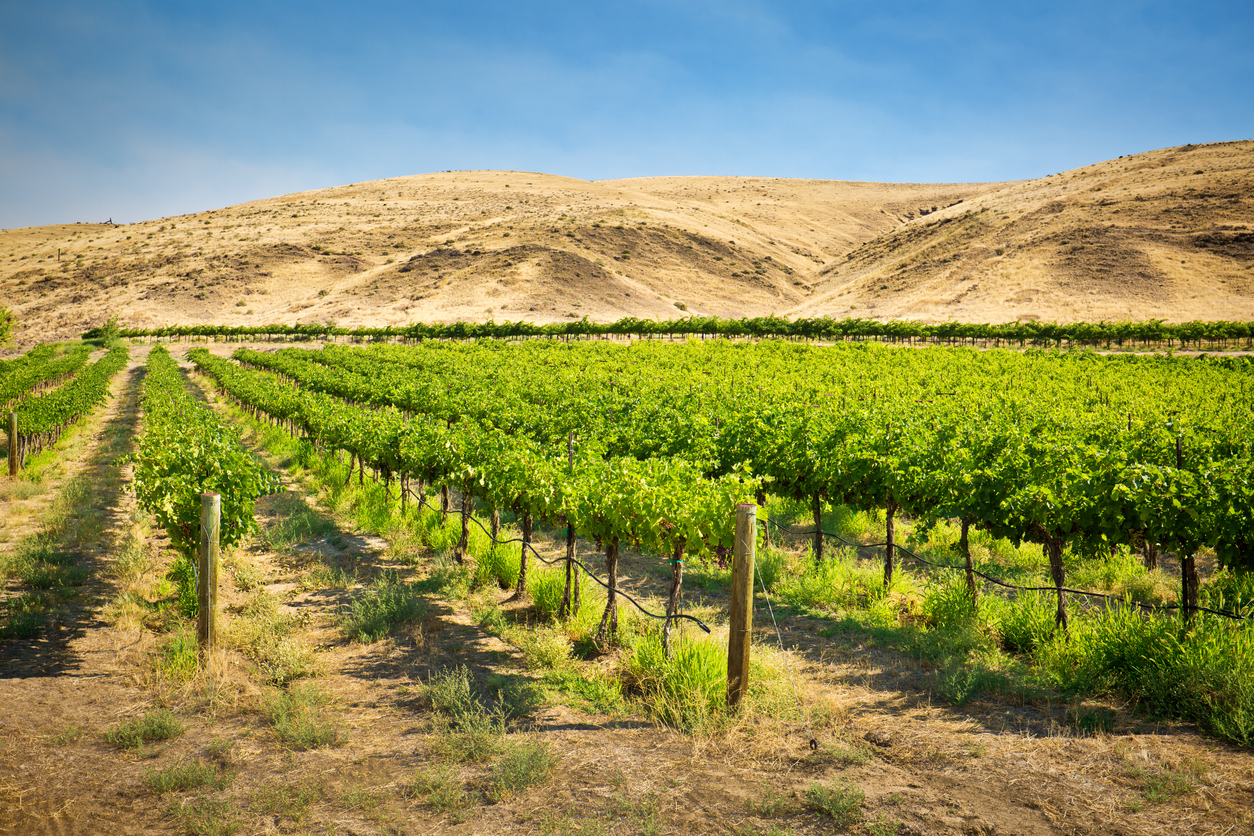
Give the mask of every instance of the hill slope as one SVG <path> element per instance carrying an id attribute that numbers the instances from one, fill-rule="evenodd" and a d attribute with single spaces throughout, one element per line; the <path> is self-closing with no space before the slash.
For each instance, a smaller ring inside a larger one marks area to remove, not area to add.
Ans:
<path id="1" fill-rule="evenodd" d="M 959 205 L 916 219 L 851 251 L 837 263 L 822 268 L 814 280 L 815 292 L 794 310 L 808 315 L 836 313 L 861 305 L 882 317 L 979 321 L 1037 318 L 1061 320 L 1248 319 L 1254 316 L 1254 142 L 1241 142 L 1163 150 L 1114 160 L 1038 180 L 1007 184 L 987 191 Z"/>
<path id="2" fill-rule="evenodd" d="M 1015 319 L 1254 318 L 1254 141 L 1151 152 L 1037 180 L 998 184 L 883 184 L 737 177 L 669 177 L 593 182 L 521 172 L 451 172 L 397 178 L 278 197 L 201 213 L 127 225 L 75 224 L 0 232 L 0 298 L 18 313 L 20 342 L 72 336 L 116 313 L 128 324 L 336 321 L 342 324 L 395 324 L 416 320 L 553 319 L 783 314 L 1003 321 Z"/>

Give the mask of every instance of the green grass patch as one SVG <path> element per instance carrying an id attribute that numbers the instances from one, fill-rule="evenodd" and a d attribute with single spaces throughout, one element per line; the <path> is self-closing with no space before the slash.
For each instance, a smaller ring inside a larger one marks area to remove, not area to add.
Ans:
<path id="1" fill-rule="evenodd" d="M 317 674 L 317 663 L 312 650 L 295 636 L 296 624 L 294 617 L 282 610 L 277 598 L 261 589 L 247 602 L 239 617 L 231 622 L 230 643 L 255 662 L 266 679 L 273 685 L 281 686 Z"/>
<path id="2" fill-rule="evenodd" d="M 59 733 L 50 738 L 51 742 L 58 745 L 65 745 L 76 742 L 83 736 L 84 732 L 81 727 L 73 723 L 67 723 Z"/>
<path id="3" fill-rule="evenodd" d="M 545 620 L 556 621 L 565 590 L 566 580 L 566 571 L 564 563 L 546 567 L 537 567 L 529 573 L 527 590 L 539 616 Z M 605 603 L 604 589 L 581 569 L 579 573 L 579 586 L 580 611 L 563 623 L 562 628 L 570 638 L 582 635 L 591 635 L 597 628 Z"/>
<path id="4" fill-rule="evenodd" d="M 364 590 L 345 608 L 340 617 L 340 629 L 349 639 L 366 644 L 381 640 L 406 625 L 418 624 L 430 616 L 430 606 L 414 586 L 400 581 L 395 574 L 388 573 L 381 576 L 373 586 Z"/>
<path id="5" fill-rule="evenodd" d="M 233 836 L 242 827 L 231 798 L 207 796 L 172 801 L 166 809 L 167 814 L 176 821 L 180 829 L 188 836 Z"/>
<path id="6" fill-rule="evenodd" d="M 139 718 L 117 724 L 105 732 L 105 740 L 119 750 L 137 749 L 145 743 L 158 742 L 172 739 L 182 735 L 187 729 L 168 709 L 156 709 Z"/>
<path id="7" fill-rule="evenodd" d="M 1156 767 L 1139 764 L 1131 765 L 1127 771 L 1128 777 L 1140 784 L 1142 797 L 1151 804 L 1163 804 L 1192 793 L 1205 783 L 1209 767 L 1198 761 L 1190 761 L 1174 767 Z"/>
<path id="8" fill-rule="evenodd" d="M 437 813 L 448 815 L 456 822 L 464 821 L 465 812 L 474 804 L 474 797 L 465 787 L 456 769 L 447 765 L 436 765 L 417 771 L 409 788 L 409 794 L 418 799 L 427 807 Z"/>
<path id="9" fill-rule="evenodd" d="M 506 743 L 503 753 L 490 765 L 484 796 L 493 803 L 501 802 L 524 792 L 531 787 L 545 783 L 550 779 L 558 759 L 546 742 L 531 737 Z"/>
<path id="10" fill-rule="evenodd" d="M 160 794 L 206 788 L 214 790 L 224 790 L 231 782 L 233 775 L 215 765 L 198 761 L 192 761 L 174 765 L 164 769 L 150 771 L 145 778 L 145 784 L 156 793 Z"/>
<path id="11" fill-rule="evenodd" d="M 422 694 L 436 712 L 434 750 L 445 759 L 457 763 L 484 762 L 502 751 L 508 728 L 508 712 L 504 703 L 499 701 L 489 705 L 475 693 L 468 667 L 462 666 L 458 668 L 434 673 L 423 687 Z"/>
<path id="12" fill-rule="evenodd" d="M 333 717 L 328 717 L 326 709 L 330 702 L 328 695 L 313 683 L 297 683 L 287 690 L 274 690 L 264 697 L 262 703 L 262 712 L 272 726 L 279 741 L 290 748 L 298 750 L 306 750 L 343 745 L 347 740 L 347 732 Z"/>
<path id="13" fill-rule="evenodd" d="M 704 730 L 718 724 L 725 715 L 727 672 L 726 648 L 708 640 L 677 640 L 671 659 L 665 656 L 658 631 L 649 631 L 637 642 L 623 663 L 622 676 L 626 692 L 637 696 L 651 714 L 664 724 L 687 731 Z"/>
<path id="14" fill-rule="evenodd" d="M 55 606 L 52 596 L 42 593 L 22 592 L 0 603 L 0 639 L 30 639 L 39 635 L 49 620 L 50 612 Z"/>
<path id="15" fill-rule="evenodd" d="M 857 785 L 834 778 L 829 784 L 812 783 L 803 793 L 803 799 L 809 808 L 832 819 L 837 826 L 843 828 L 851 828 L 861 823 L 864 817 L 863 808 L 865 801 L 865 794 Z"/>
<path id="16" fill-rule="evenodd" d="M 324 515 L 312 508 L 296 493 L 287 492 L 277 496 L 274 501 L 275 519 L 263 527 L 260 540 L 268 549 L 280 553 L 289 553 L 298 545 L 326 536 L 336 530 L 335 524 Z"/>
<path id="17" fill-rule="evenodd" d="M 332 567 L 324 565 L 320 565 L 313 568 L 298 580 L 298 587 L 303 591 L 338 589 L 348 589 L 356 586 L 359 582 L 355 572 L 347 570 L 341 567 Z"/>
<path id="18" fill-rule="evenodd" d="M 291 784 L 274 781 L 263 783 L 256 787 L 250 796 L 250 810 L 261 815 L 283 817 L 295 823 L 301 823 L 308 818 L 311 806 L 321 798 L 321 790 L 306 784 Z"/>
<path id="19" fill-rule="evenodd" d="M 162 674 L 177 682 L 185 683 L 194 678 L 199 669 L 199 651 L 197 634 L 185 625 L 180 624 L 175 632 L 161 644 L 158 660 L 158 668 Z"/>
<path id="20" fill-rule="evenodd" d="M 517 543 L 493 543 L 490 537 L 472 523 L 468 542 L 468 550 L 475 560 L 475 571 L 473 576 L 472 587 L 494 586 L 505 591 L 516 586 L 520 572 L 521 545 Z M 537 565 L 536 561 L 532 560 L 531 566 Z"/>

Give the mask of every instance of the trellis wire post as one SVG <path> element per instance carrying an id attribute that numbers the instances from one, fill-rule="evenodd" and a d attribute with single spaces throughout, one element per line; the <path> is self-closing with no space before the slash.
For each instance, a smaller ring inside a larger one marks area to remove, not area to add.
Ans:
<path id="1" fill-rule="evenodd" d="M 216 645 L 216 616 L 221 508 L 221 495 L 216 493 L 201 494 L 200 540 L 198 554 L 198 640 L 202 656 L 208 666 L 209 650 Z"/>
<path id="2" fill-rule="evenodd" d="M 751 643 L 756 535 L 756 506 L 748 502 L 736 505 L 732 590 L 730 605 L 728 649 L 728 679 L 727 702 L 729 708 L 737 708 L 748 690 L 748 675 Z"/>
<path id="3" fill-rule="evenodd" d="M 16 477 L 18 472 L 18 420 L 16 411 L 11 411 L 8 416 L 8 469 L 10 477 Z"/>

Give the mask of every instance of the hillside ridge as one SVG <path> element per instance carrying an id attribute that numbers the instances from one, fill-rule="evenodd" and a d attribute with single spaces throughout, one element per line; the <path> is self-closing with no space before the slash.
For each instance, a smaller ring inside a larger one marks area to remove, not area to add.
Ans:
<path id="1" fill-rule="evenodd" d="M 670 318 L 689 315 L 858 317 L 943 322 L 1254 319 L 1254 140 L 1148 151 L 1033 180 L 978 184 L 896 184 L 756 177 L 674 176 L 598 181 L 516 171 L 447 172 L 392 178 L 270 198 L 210 211 L 125 225 L 72 224 L 0 231 L 0 299 L 17 313 L 19 344 L 72 337 L 116 314 L 127 325 L 333 321 L 345 325 L 395 325 L 415 321 Z"/>

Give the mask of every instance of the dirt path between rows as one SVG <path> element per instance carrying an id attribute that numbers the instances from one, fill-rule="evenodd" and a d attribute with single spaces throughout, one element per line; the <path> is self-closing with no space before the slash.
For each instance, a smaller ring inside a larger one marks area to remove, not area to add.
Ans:
<path id="1" fill-rule="evenodd" d="M 1158 725 L 1121 713 L 1108 731 L 1081 736 L 1067 706 L 985 699 L 954 709 L 932 698 L 929 666 L 876 643 L 871 636 L 818 619 L 792 616 L 780 624 L 807 711 L 826 719 L 816 730 L 821 750 L 810 752 L 805 727 L 793 717 L 750 723 L 712 739 L 688 737 L 632 712 L 604 716 L 552 700 L 535 710 L 509 735 L 543 740 L 558 757 L 551 780 L 493 804 L 478 794 L 487 766 L 454 764 L 454 782 L 470 792 L 470 803 L 442 809 L 414 787 L 416 776 L 446 763 L 423 686 L 433 674 L 465 664 L 484 690 L 532 682 L 517 650 L 477 625 L 464 608 L 432 596 L 422 624 L 392 639 L 365 645 L 344 640 L 335 614 L 361 590 L 310 582 L 312 569 L 342 569 L 365 581 L 387 570 L 416 573 L 406 547 L 363 532 L 317 503 L 304 482 L 285 473 L 287 492 L 258 503 L 262 530 L 274 532 L 302 506 L 318 516 L 320 530 L 276 548 L 274 535 L 254 537 L 233 556 L 221 593 L 226 628 L 259 593 L 274 597 L 295 626 L 295 639 L 315 652 L 318 684 L 331 698 L 322 716 L 346 732 L 343 745 L 301 750 L 281 743 L 257 707 L 271 691 L 255 662 L 233 650 L 221 654 L 217 676 L 180 686 L 154 673 L 164 636 L 144 627 L 118 627 L 106 614 L 118 586 L 110 564 L 132 523 L 133 497 L 122 490 L 127 474 L 116 460 L 130 448 L 142 370 L 137 357 L 115 382 L 115 393 L 77 464 L 66 468 L 106 488 L 81 508 L 81 524 L 66 544 L 92 572 L 80 595 L 43 637 L 0 643 L 0 834 L 246 833 L 581 834 L 638 833 L 1105 834 L 1254 833 L 1254 764 L 1248 751 L 1203 737 L 1190 727 Z M 103 739 L 107 729 L 159 706 L 171 707 L 188 731 L 167 742 L 120 752 Z M 220 764 L 232 781 L 219 792 L 157 792 L 147 782 L 152 773 L 186 763 Z M 802 797 L 813 784 L 859 787 L 865 797 L 857 820 L 843 825 L 806 807 Z M 627 553 L 620 568 L 628 587 L 650 595 L 663 584 L 655 559 Z M 1153 777 L 1184 772 L 1199 776 L 1190 790 L 1161 799 L 1148 793 Z M 146 538 L 156 577 L 170 561 L 162 534 Z M 758 641 L 774 641 L 768 613 L 761 606 L 754 617 Z M 540 550 L 556 553 L 556 538 L 542 532 Z M 526 604 L 506 608 L 513 618 L 527 618 Z"/>

